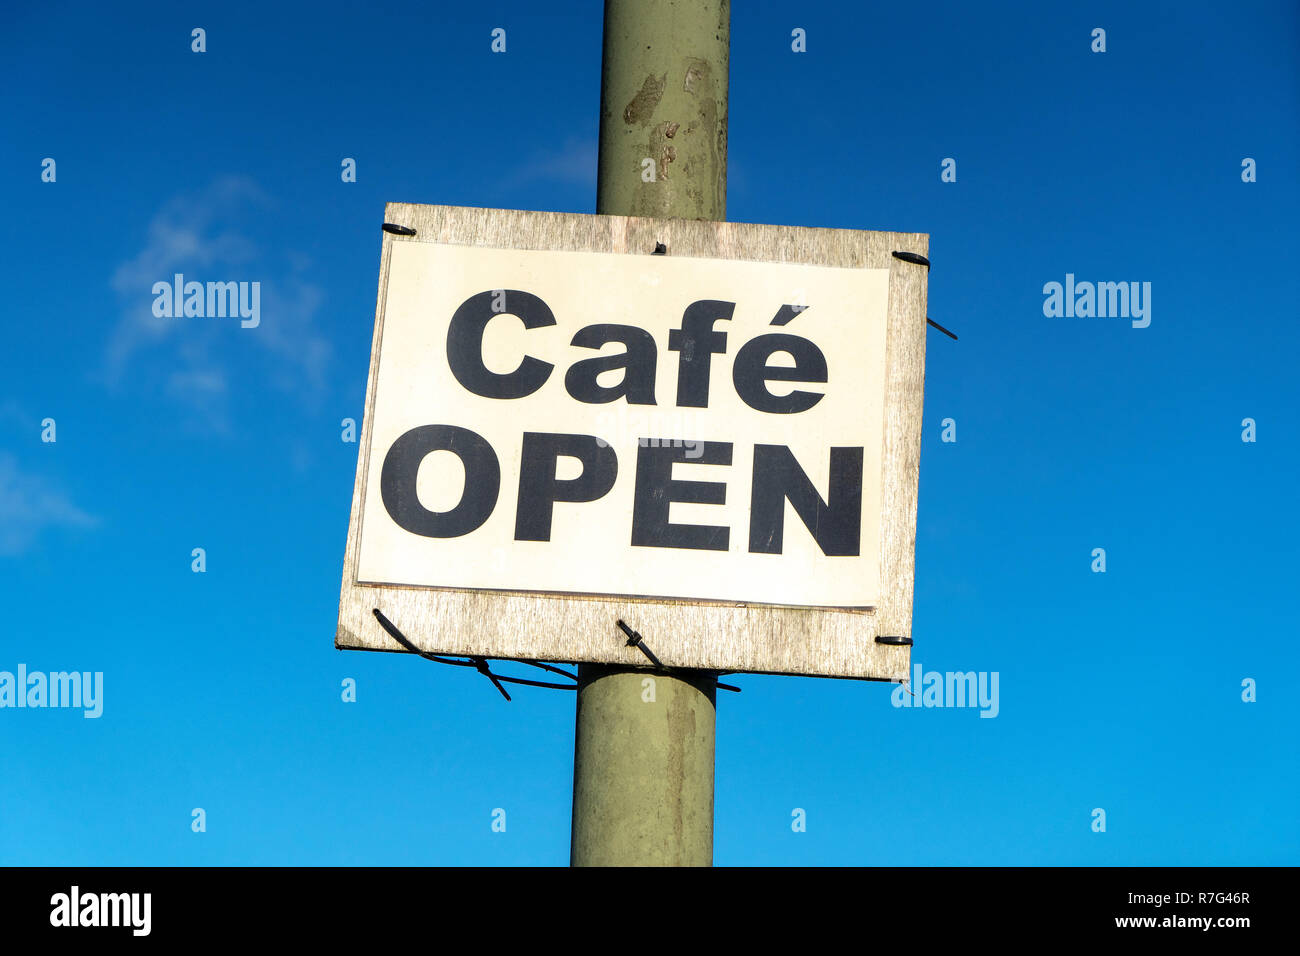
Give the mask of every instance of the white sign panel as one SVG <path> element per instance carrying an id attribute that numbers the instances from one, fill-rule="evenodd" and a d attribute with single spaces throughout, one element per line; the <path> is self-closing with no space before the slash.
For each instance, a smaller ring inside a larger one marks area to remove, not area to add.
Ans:
<path id="1" fill-rule="evenodd" d="M 392 250 L 360 536 L 359 583 L 606 594 L 833 607 L 870 607 L 878 598 L 885 343 L 888 271 L 599 253 L 504 250 L 417 242 L 396 244 Z"/>

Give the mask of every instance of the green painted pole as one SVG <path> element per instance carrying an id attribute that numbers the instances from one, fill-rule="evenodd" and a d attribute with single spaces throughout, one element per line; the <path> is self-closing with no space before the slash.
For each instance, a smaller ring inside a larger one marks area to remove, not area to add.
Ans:
<path id="1" fill-rule="evenodd" d="M 716 220 L 725 219 L 730 0 L 605 0 L 597 197 L 598 214 Z M 671 676 L 642 669 L 580 664 L 576 712 L 571 865 L 712 865 L 715 691 L 713 673 L 684 671 Z"/>

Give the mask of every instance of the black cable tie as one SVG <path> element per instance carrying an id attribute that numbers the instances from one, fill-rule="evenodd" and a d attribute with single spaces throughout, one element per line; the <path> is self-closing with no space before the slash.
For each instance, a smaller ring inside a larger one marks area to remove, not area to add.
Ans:
<path id="1" fill-rule="evenodd" d="M 384 223 L 382 227 L 383 231 L 396 235 L 403 236 L 415 236 L 417 233 L 414 228 L 391 223 Z"/>
<path id="2" fill-rule="evenodd" d="M 641 650 L 650 661 L 657 667 L 663 669 L 664 665 L 653 653 L 640 634 L 628 626 L 621 618 L 617 623 L 618 627 L 629 637 L 625 646 L 636 647 Z"/>
<path id="3" fill-rule="evenodd" d="M 639 646 L 642 640 L 641 635 L 632 629 L 620 618 L 616 623 L 619 628 L 628 636 L 628 640 L 625 646 Z"/>
<path id="4" fill-rule="evenodd" d="M 548 689 L 577 690 L 577 674 L 546 663 L 510 658 L 501 658 L 497 660 L 528 665 L 569 678 L 573 684 L 531 680 L 492 673 L 490 669 L 491 658 L 467 655 L 468 660 L 459 660 L 430 653 L 422 650 L 413 644 L 379 609 L 375 608 L 373 614 L 385 631 L 408 651 L 430 661 L 456 666 L 473 667 L 481 674 L 489 679 L 507 701 L 512 701 L 511 697 L 501 683 L 505 682 Z"/>
<path id="5" fill-rule="evenodd" d="M 925 266 L 928 270 L 930 266 L 930 260 L 926 257 L 919 254 L 905 251 L 892 251 L 891 255 L 896 258 L 907 262 Z M 954 340 L 958 339 L 957 335 L 927 317 L 926 322 L 936 328 Z"/>
<path id="6" fill-rule="evenodd" d="M 502 685 L 496 676 L 491 671 L 486 660 L 482 658 L 470 658 L 479 673 L 488 678 L 503 696 L 507 702 L 511 701 L 511 697 Z"/>
<path id="7" fill-rule="evenodd" d="M 875 637 L 875 642 L 880 644 L 898 646 L 913 646 L 913 641 L 912 637 L 879 635 Z"/>
<path id="8" fill-rule="evenodd" d="M 629 637 L 625 646 L 636 647 L 641 650 L 656 668 L 671 675 L 675 669 L 667 667 L 656 657 L 645 642 L 643 637 L 620 618 L 615 624 Z M 715 677 L 713 681 L 715 687 L 734 692 L 741 692 L 741 688 L 731 685 L 721 683 Z"/>
<path id="9" fill-rule="evenodd" d="M 905 251 L 892 251 L 891 255 L 900 260 L 915 264 L 922 265 L 928 268 L 930 267 L 930 260 L 926 257 L 919 254 Z"/>
<path id="10" fill-rule="evenodd" d="M 939 324 L 928 317 L 927 316 L 926 322 L 930 325 L 936 328 L 954 340 L 958 340 L 958 336 L 954 333 Z"/>

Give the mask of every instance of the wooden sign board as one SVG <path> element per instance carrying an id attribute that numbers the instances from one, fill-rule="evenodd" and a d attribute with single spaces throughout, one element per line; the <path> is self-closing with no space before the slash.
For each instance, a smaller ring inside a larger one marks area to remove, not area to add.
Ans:
<path id="1" fill-rule="evenodd" d="M 370 374 L 345 558 L 336 647 L 400 651 L 372 614 L 377 608 L 421 649 L 433 653 L 547 661 L 648 664 L 615 626 L 620 618 L 642 634 L 666 667 L 901 680 L 908 675 L 909 648 L 875 639 L 910 637 L 925 338 L 926 266 L 893 257 L 894 250 L 926 255 L 926 235 L 389 203 L 385 221 L 414 230 L 414 235 L 384 234 Z"/>

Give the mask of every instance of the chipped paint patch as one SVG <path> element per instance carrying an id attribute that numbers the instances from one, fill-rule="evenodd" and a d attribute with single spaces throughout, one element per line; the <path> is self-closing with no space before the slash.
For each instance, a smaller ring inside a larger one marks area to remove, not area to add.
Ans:
<path id="1" fill-rule="evenodd" d="M 647 126 L 662 97 L 666 85 L 667 73 L 657 77 L 652 74 L 647 76 L 641 88 L 624 109 L 623 117 L 625 124 Z"/>

